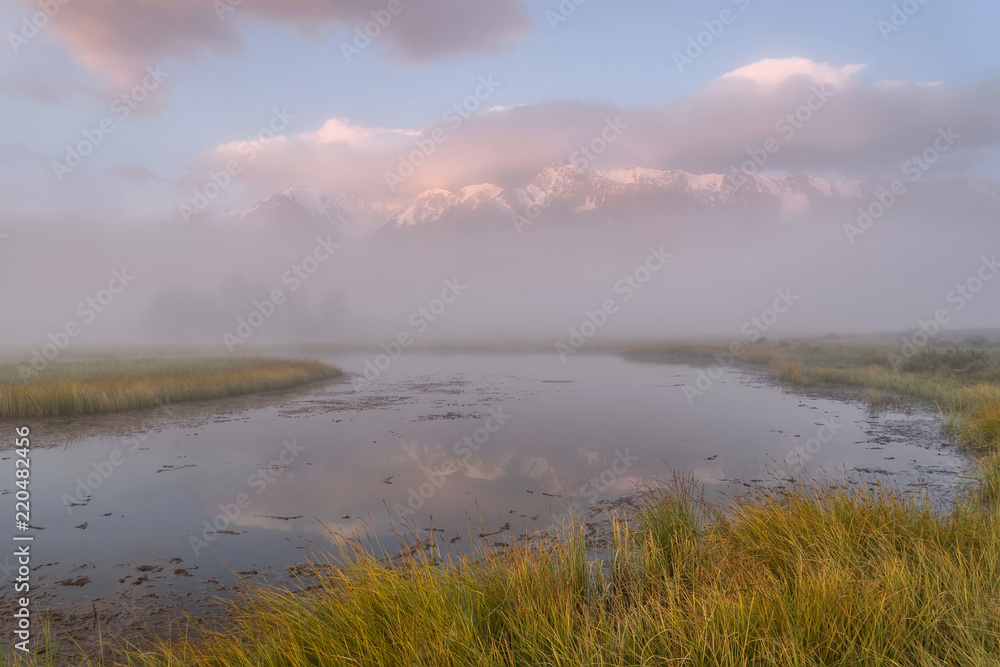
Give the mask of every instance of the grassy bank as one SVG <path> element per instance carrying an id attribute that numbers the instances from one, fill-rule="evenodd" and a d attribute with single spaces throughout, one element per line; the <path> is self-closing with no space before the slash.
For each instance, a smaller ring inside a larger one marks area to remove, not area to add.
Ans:
<path id="1" fill-rule="evenodd" d="M 769 367 L 779 380 L 791 384 L 806 386 L 826 384 L 857 387 L 864 390 L 869 402 L 876 407 L 890 403 L 897 398 L 917 399 L 933 405 L 949 417 L 959 444 L 984 452 L 1000 449 L 1000 348 L 981 350 L 926 349 L 907 356 L 902 354 L 898 346 L 857 343 L 843 344 L 831 343 L 766 344 L 746 346 L 738 356 L 723 358 L 740 363 Z M 708 364 L 715 363 L 728 352 L 728 345 L 697 343 L 671 343 L 627 348 L 624 356 L 635 359 L 689 361 Z"/>
<path id="2" fill-rule="evenodd" d="M 337 566 L 324 562 L 306 594 L 267 585 L 252 589 L 231 604 L 232 619 L 223 629 L 194 631 L 180 642 L 165 642 L 130 657 L 130 664 L 154 666 L 463 665 L 996 665 L 1000 660 L 1000 528 L 996 514 L 967 504 L 942 517 L 926 505 L 869 489 L 794 487 L 746 493 L 724 507 L 708 504 L 681 484 L 648 495 L 632 521 L 614 520 L 612 543 L 600 560 L 580 532 L 552 543 L 449 559 L 447 566 L 420 556 L 389 567 L 367 549 L 344 550 Z"/>
<path id="3" fill-rule="evenodd" d="M 257 584 L 227 602 L 227 620 L 222 627 L 191 626 L 179 640 L 160 641 L 106 663 L 148 666 L 479 665 L 774 665 L 804 667 L 824 665 L 1000 665 L 1000 384 L 995 357 L 982 364 L 955 369 L 933 356 L 909 365 L 892 365 L 887 356 L 893 349 L 868 346 L 764 346 L 753 348 L 755 362 L 768 366 L 780 380 L 798 385 L 837 384 L 855 386 L 877 406 L 908 398 L 930 401 L 949 414 L 954 436 L 980 456 L 979 480 L 950 512 L 934 511 L 927 501 L 887 489 L 820 482 L 781 483 L 742 492 L 720 505 L 703 499 L 691 484 L 677 483 L 641 495 L 637 511 L 612 516 L 610 544 L 590 544 L 582 530 L 496 552 L 487 546 L 471 556 L 420 552 L 387 563 L 372 548 L 348 541 L 334 556 L 318 556 L 314 574 L 293 587 Z M 688 354 L 710 364 L 721 347 L 699 346 Z M 645 348 L 631 353 L 649 359 L 663 353 Z M 670 346 L 670 359 L 683 358 L 684 347 Z"/>
<path id="4" fill-rule="evenodd" d="M 340 369 L 316 361 L 275 359 L 256 357 L 192 357 L 184 358 L 103 359 L 80 361 L 52 362 L 37 371 L 26 364 L 0 364 L 0 417 L 21 418 L 114 412 L 157 405 L 240 395 L 289 388 L 341 375 Z"/>
<path id="5" fill-rule="evenodd" d="M 958 445 L 978 453 L 976 497 L 991 505 L 1000 504 L 1000 347 L 994 346 L 983 350 L 952 348 L 941 346 L 903 352 L 898 345 L 864 343 L 811 342 L 807 343 L 770 343 L 748 346 L 735 358 L 735 362 L 768 367 L 779 381 L 800 386 L 831 385 L 856 387 L 862 390 L 872 408 L 881 408 L 906 399 L 916 399 L 932 405 L 946 416 L 948 429 Z M 719 363 L 720 357 L 728 363 L 728 346 L 699 343 L 670 343 L 629 348 L 624 351 L 625 356 L 633 359 L 691 361 L 702 363 Z"/>

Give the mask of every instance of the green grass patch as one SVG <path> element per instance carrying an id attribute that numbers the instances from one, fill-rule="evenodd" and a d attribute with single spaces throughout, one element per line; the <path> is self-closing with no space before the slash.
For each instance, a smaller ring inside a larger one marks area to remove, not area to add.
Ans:
<path id="1" fill-rule="evenodd" d="M 159 405 L 240 395 L 289 388 L 342 375 L 340 369 L 316 361 L 279 359 L 256 357 L 190 357 L 182 358 L 101 359 L 97 360 L 54 362 L 37 371 L 24 364 L 0 364 L 0 418 L 29 418 L 113 412 Z"/>

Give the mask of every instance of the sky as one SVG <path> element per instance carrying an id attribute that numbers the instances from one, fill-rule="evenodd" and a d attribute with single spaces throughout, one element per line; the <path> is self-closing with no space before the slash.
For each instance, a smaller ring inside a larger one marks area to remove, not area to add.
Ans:
<path id="1" fill-rule="evenodd" d="M 944 131 L 958 138 L 927 174 L 927 180 L 966 178 L 1000 180 L 1000 42 L 996 38 L 1000 5 L 985 0 L 948 2 L 722 0 L 694 3 L 611 0 L 370 0 L 2 0 L 0 64 L 0 216 L 10 219 L 88 219 L 134 224 L 170 218 L 214 181 L 210 207 L 226 210 L 242 208 L 289 187 L 315 187 L 336 194 L 355 190 L 377 201 L 400 203 L 429 188 L 455 189 L 488 181 L 508 188 L 525 184 L 542 168 L 595 141 L 609 124 L 622 129 L 589 163 L 601 169 L 628 165 L 716 174 L 739 167 L 770 138 L 779 138 L 781 148 L 756 169 L 774 174 L 807 173 L 837 180 L 891 180 Z M 807 121 L 780 126 L 782 119 L 798 112 Z M 367 23 L 374 37 L 357 37 Z"/>

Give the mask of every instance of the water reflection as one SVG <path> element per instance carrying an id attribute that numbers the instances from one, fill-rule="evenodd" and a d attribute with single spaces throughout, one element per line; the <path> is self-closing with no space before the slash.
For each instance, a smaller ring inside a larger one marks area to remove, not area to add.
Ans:
<path id="1" fill-rule="evenodd" d="M 944 443 L 933 415 L 887 411 L 870 415 L 862 403 L 789 392 L 742 373 L 727 373 L 692 405 L 678 386 L 692 381 L 697 370 L 684 366 L 634 363 L 612 356 L 580 356 L 563 365 L 555 355 L 433 355 L 413 353 L 397 360 L 372 384 L 354 386 L 349 378 L 296 391 L 137 413 L 33 423 L 32 433 L 39 444 L 33 467 L 37 563 L 53 564 L 38 570 L 52 602 L 83 601 L 111 593 L 135 595 L 135 591 L 202 593 L 233 579 L 233 572 L 277 571 L 300 561 L 303 541 L 325 544 L 331 530 L 349 534 L 366 528 L 385 540 L 396 523 L 426 533 L 432 526 L 448 539 L 480 532 L 520 533 L 549 527 L 553 516 L 611 501 L 674 470 L 688 472 L 709 486 L 760 478 L 762 467 L 782 463 L 796 448 L 809 454 L 804 469 L 884 472 L 900 487 L 948 491 L 967 459 Z M 364 370 L 364 356 L 330 359 L 353 374 Z M 57 582 L 88 576 L 84 586 L 59 586 Z M 830 422 L 839 425 L 827 439 L 819 435 Z"/>

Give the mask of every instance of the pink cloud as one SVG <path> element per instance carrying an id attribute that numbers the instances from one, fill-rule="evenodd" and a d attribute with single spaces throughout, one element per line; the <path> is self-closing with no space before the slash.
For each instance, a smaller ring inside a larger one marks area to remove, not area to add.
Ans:
<path id="1" fill-rule="evenodd" d="M 473 114 L 458 125 L 438 120 L 419 128 L 379 128 L 335 118 L 316 129 L 287 136 L 264 151 L 240 175 L 254 196 L 265 196 L 290 185 L 345 191 L 356 190 L 377 198 L 402 200 L 430 187 L 454 190 L 468 184 L 490 182 L 506 187 L 524 185 L 548 163 L 565 160 L 585 146 L 601 146 L 600 137 L 608 122 L 616 120 L 627 127 L 592 160 L 591 168 L 606 168 L 629 164 L 702 173 L 721 173 L 740 166 L 769 139 L 776 140 L 780 150 L 772 154 L 762 171 L 819 173 L 851 178 L 894 176 L 895 165 L 928 147 L 939 127 L 952 126 L 962 137 L 950 159 L 965 166 L 978 164 L 975 155 L 995 151 L 1000 141 L 1000 129 L 992 112 L 1000 103 L 1000 81 L 992 80 L 965 89 L 911 82 L 865 83 L 855 80 L 859 65 L 835 67 L 798 58 L 762 61 L 723 76 L 690 95 L 656 107 L 626 110 L 607 105 L 561 102 L 493 108 Z M 217 168 L 236 153 L 239 145 L 229 144 L 202 153 L 194 167 L 197 173 Z M 415 151 L 424 153 L 419 165 L 393 190 L 388 187 L 386 174 L 399 173 L 401 163 L 415 163 Z"/>
<path id="2" fill-rule="evenodd" d="M 182 0 L 79 0 L 63 6 L 52 22 L 80 61 L 121 84 L 128 84 L 144 67 L 172 58 L 192 59 L 207 51 L 229 54 L 243 49 L 240 22 L 250 19 L 291 27 L 309 36 L 319 37 L 338 26 L 354 27 L 372 20 L 372 12 L 384 11 L 390 2 L 397 2 L 401 10 L 379 35 L 377 45 L 400 59 L 422 61 L 468 52 L 488 52 L 524 35 L 530 25 L 519 0 L 492 0 L 478 3 L 467 0 L 436 0 L 432 3 L 407 0 Z"/>

